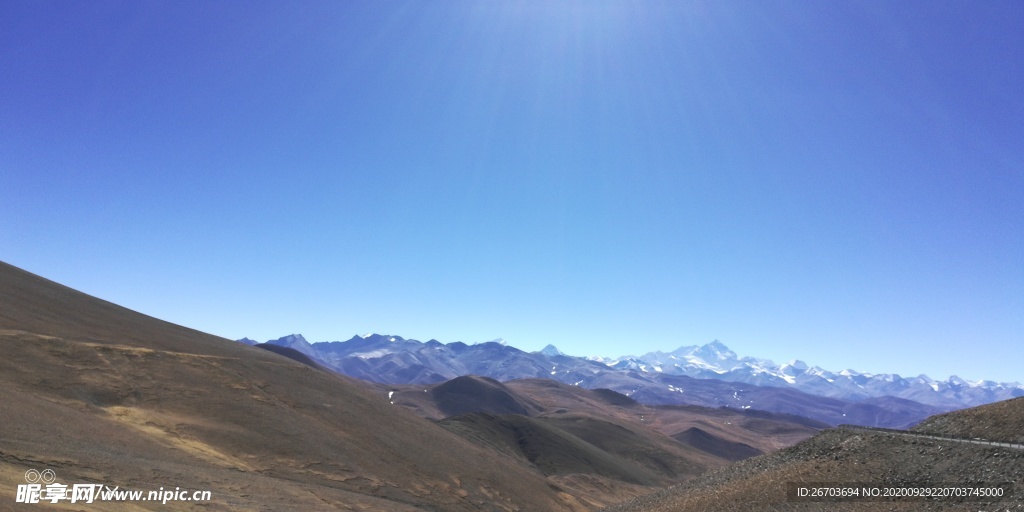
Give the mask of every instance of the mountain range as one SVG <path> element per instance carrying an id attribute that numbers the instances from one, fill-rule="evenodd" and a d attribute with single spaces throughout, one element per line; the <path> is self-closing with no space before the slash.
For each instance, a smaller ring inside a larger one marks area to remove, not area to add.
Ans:
<path id="1" fill-rule="evenodd" d="M 895 428 L 907 427 L 933 414 L 964 407 L 962 402 L 934 400 L 932 404 L 885 394 L 868 395 L 867 391 L 882 389 L 869 383 L 862 374 L 856 379 L 866 383 L 859 394 L 847 396 L 837 393 L 823 394 L 805 391 L 770 372 L 792 371 L 790 365 L 780 370 L 768 361 L 737 357 L 721 343 L 714 342 L 702 347 L 685 347 L 671 354 L 663 354 L 665 360 L 677 362 L 657 364 L 636 356 L 611 360 L 567 356 L 551 345 L 538 352 L 526 352 L 498 341 L 472 344 L 457 342 L 444 344 L 436 340 L 422 342 L 395 335 L 368 334 L 345 341 L 310 343 L 300 334 L 292 334 L 266 343 L 293 349 L 340 373 L 368 381 L 390 384 L 433 384 L 464 375 L 479 375 L 505 382 L 519 379 L 546 378 L 585 388 L 608 388 L 646 404 L 688 404 L 715 407 L 751 408 L 774 412 L 799 415 L 830 424 L 848 423 Z M 713 371 L 731 363 L 732 373 Z M 978 398 L 949 390 L 952 396 Z M 685 373 L 700 368 L 695 377 Z M 239 341 L 254 345 L 254 340 L 244 339 Z"/>
<path id="2" fill-rule="evenodd" d="M 816 395 L 851 400 L 886 397 L 896 397 L 945 408 L 964 408 L 1024 396 L 1024 386 L 1018 382 L 1003 383 L 986 380 L 967 381 L 954 375 L 945 380 L 935 380 L 923 374 L 913 377 L 903 377 L 897 374 L 871 374 L 848 369 L 836 372 L 809 365 L 798 359 L 778 365 L 770 360 L 740 356 L 716 340 L 703 346 L 685 346 L 668 353 L 658 351 L 615 359 L 592 358 L 616 368 L 716 379 L 766 386 L 788 387 Z"/>
<path id="3" fill-rule="evenodd" d="M 809 365 L 799 360 L 778 364 L 766 359 L 741 357 L 717 340 L 702 346 L 683 346 L 671 352 L 650 352 L 642 355 L 613 358 L 568 356 L 550 344 L 538 352 L 528 353 L 500 342 L 488 342 L 469 345 L 461 342 L 443 344 L 433 339 L 425 343 L 392 335 L 368 334 L 340 342 L 309 343 L 302 335 L 292 334 L 266 343 L 293 348 L 344 374 L 372 381 L 391 383 L 433 383 L 468 374 L 482 375 L 501 380 L 543 377 L 591 388 L 612 369 L 638 376 L 639 388 L 620 389 L 627 394 L 640 393 L 671 404 L 679 401 L 663 398 L 675 390 L 666 386 L 674 380 L 664 376 L 681 376 L 795 390 L 817 396 L 858 402 L 870 399 L 899 398 L 949 411 L 1024 396 L 1024 385 L 983 380 L 970 382 L 954 376 L 944 380 L 936 380 L 924 375 L 906 378 L 896 374 L 871 374 L 848 369 L 836 372 Z M 649 389 L 648 382 L 656 382 L 658 389 Z M 718 405 L 751 405 L 725 402 Z M 245 337 L 242 342 L 256 344 Z M 662 387 L 670 393 L 660 393 Z"/>

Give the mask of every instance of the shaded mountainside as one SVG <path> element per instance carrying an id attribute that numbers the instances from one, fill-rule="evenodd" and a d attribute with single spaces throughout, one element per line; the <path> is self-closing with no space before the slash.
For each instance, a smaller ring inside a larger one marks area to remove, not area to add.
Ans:
<path id="1" fill-rule="evenodd" d="M 494 415 L 475 413 L 441 420 L 441 425 L 468 438 L 481 441 L 502 451 L 524 459 L 535 466 L 546 475 L 593 474 L 628 483 L 650 486 L 658 485 L 662 479 L 637 465 L 627 464 L 605 451 L 558 427 L 547 420 L 517 415 Z"/>
<path id="2" fill-rule="evenodd" d="M 473 412 L 481 412 L 493 414 L 509 414 L 530 415 L 539 412 L 541 408 L 529 398 L 512 392 L 503 383 L 484 377 L 462 376 L 430 388 L 430 395 L 440 412 L 447 416 L 451 416 Z"/>
<path id="3" fill-rule="evenodd" d="M 583 411 L 637 424 L 671 437 L 691 427 L 699 427 L 712 435 L 730 442 L 745 443 L 763 452 L 771 451 L 790 446 L 812 436 L 822 429 L 829 428 L 828 424 L 802 417 L 753 409 L 715 408 L 694 405 L 676 406 L 652 406 L 641 404 L 619 393 L 605 389 L 590 390 L 545 379 L 527 379 L 507 382 L 508 388 L 527 395 L 551 412 Z"/>
<path id="4" fill-rule="evenodd" d="M 305 354 L 292 348 L 282 346 L 267 344 L 257 344 L 256 347 L 262 349 L 278 354 L 298 362 L 319 370 L 330 372 L 331 370 L 321 365 Z"/>
<path id="5" fill-rule="evenodd" d="M 1000 402 L 931 417 L 910 430 L 928 433 L 936 433 L 968 438 L 978 438 L 987 440 L 1020 443 L 1024 443 L 1024 397 Z"/>
<path id="6" fill-rule="evenodd" d="M 608 404 L 613 405 L 629 407 L 637 405 L 640 403 L 627 396 L 610 389 L 600 388 L 593 389 L 594 394 L 605 400 Z"/>
<path id="7" fill-rule="evenodd" d="M 585 413 L 559 413 L 537 417 L 510 414 L 498 415 L 472 413 L 447 418 L 439 422 L 442 426 L 476 443 L 488 446 L 508 455 L 519 458 L 545 475 L 563 478 L 558 485 L 578 490 L 580 476 L 610 490 L 617 499 L 610 501 L 599 492 L 588 497 L 597 505 L 606 505 L 659 488 L 725 465 L 728 461 L 685 445 L 641 425 L 619 422 L 607 417 L 595 417 Z"/>
<path id="8" fill-rule="evenodd" d="M 586 476 L 590 481 L 615 490 L 616 496 L 627 497 L 644 490 L 627 486 L 659 487 L 686 479 L 710 469 L 721 468 L 735 460 L 788 446 L 812 436 L 827 425 L 809 419 L 753 410 L 713 409 L 696 406 L 645 406 L 611 390 L 590 390 L 545 379 L 527 379 L 502 383 L 478 376 L 467 376 L 431 386 L 377 386 L 375 393 L 386 396 L 395 404 L 432 419 L 469 440 L 521 459 L 549 477 Z M 705 434 L 698 437 L 676 434 L 697 427 Z M 595 500 L 608 504 L 607 499 L 594 495 Z M 560 485 L 578 485 L 578 481 L 571 480 Z"/>
<path id="9" fill-rule="evenodd" d="M 733 461 L 741 460 L 762 454 L 761 450 L 752 447 L 744 443 L 736 442 L 730 442 L 710 434 L 697 427 L 692 427 L 671 437 L 677 440 L 713 455 Z"/>
<path id="10" fill-rule="evenodd" d="M 27 469 L 53 469 L 61 483 L 101 483 L 126 489 L 153 490 L 161 486 L 212 490 L 213 500 L 203 510 L 359 509 L 370 510 L 584 510 L 590 507 L 569 489 L 555 487 L 525 461 L 472 443 L 370 393 L 341 376 L 319 371 L 277 354 L 164 322 L 86 295 L 5 264 L 0 264 L 0 384 L 0 411 L 4 432 L 0 440 L 0 498 L 10 503 Z"/>
<path id="11" fill-rule="evenodd" d="M 609 512 L 655 512 L 761 510 L 841 511 L 1024 510 L 1024 495 L 1018 487 L 1024 476 L 1024 450 L 958 442 L 951 440 L 925 439 L 881 431 L 827 430 L 808 440 L 781 451 L 744 460 L 650 495 L 642 496 L 605 509 Z M 788 482 L 851 483 L 862 485 L 923 487 L 953 485 L 989 486 L 1009 482 L 1017 485 L 1012 492 L 1002 497 L 976 501 L 955 497 L 924 501 L 903 500 L 860 503 L 825 501 L 796 503 L 787 496 Z M 956 430 L 962 435 L 983 418 L 1001 425 L 1020 425 L 1020 400 L 1017 399 L 941 416 L 924 422 L 921 429 L 931 431 L 940 426 Z"/>
<path id="12" fill-rule="evenodd" d="M 426 418 L 438 420 L 469 413 L 518 414 L 558 421 L 580 415 L 666 438 L 672 437 L 692 427 L 697 427 L 725 443 L 745 444 L 760 452 L 767 452 L 790 446 L 812 436 L 829 425 L 806 418 L 751 409 L 713 408 L 698 406 L 649 406 L 638 403 L 623 395 L 606 389 L 590 390 L 545 379 L 526 379 L 501 383 L 479 376 L 466 376 L 433 386 L 417 386 L 373 385 L 373 392 Z M 712 466 L 717 467 L 736 458 L 720 456 Z"/>

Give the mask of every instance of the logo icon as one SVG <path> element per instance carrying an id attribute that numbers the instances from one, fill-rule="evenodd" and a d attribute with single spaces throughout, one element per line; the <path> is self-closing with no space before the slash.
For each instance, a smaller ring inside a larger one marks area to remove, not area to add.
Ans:
<path id="1" fill-rule="evenodd" d="M 56 476 L 54 471 L 50 469 L 46 469 L 41 472 L 35 469 L 29 469 L 25 474 L 25 479 L 27 483 L 33 484 L 37 483 L 50 484 L 56 480 Z"/>

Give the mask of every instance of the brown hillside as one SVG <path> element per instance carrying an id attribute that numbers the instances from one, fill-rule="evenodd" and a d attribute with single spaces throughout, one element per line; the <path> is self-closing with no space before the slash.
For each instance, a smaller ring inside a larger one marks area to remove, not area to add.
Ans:
<path id="1" fill-rule="evenodd" d="M 694 447 L 713 455 L 735 461 L 759 455 L 763 452 L 744 443 L 726 441 L 697 427 L 692 427 L 671 437 L 681 442 Z"/>
<path id="2" fill-rule="evenodd" d="M 466 376 L 431 385 L 371 384 L 371 393 L 423 417 L 438 420 L 441 425 L 475 444 L 489 447 L 535 468 L 558 487 L 597 505 L 607 505 L 726 466 L 733 461 L 788 446 L 812 436 L 826 425 L 804 418 L 751 410 L 706 408 L 694 406 L 654 407 L 642 405 L 614 391 L 586 389 L 547 379 L 514 380 L 502 383 L 481 377 Z"/>
<path id="3" fill-rule="evenodd" d="M 503 384 L 493 379 L 476 376 L 462 376 L 439 384 L 432 387 L 429 394 L 436 404 L 438 409 L 446 416 L 451 416 L 473 412 L 483 412 L 493 414 L 511 414 L 530 415 L 539 411 L 540 407 L 528 398 L 514 393 Z"/>
<path id="4" fill-rule="evenodd" d="M 925 420 L 910 430 L 929 433 L 937 433 L 960 437 L 1019 443 L 1024 443 L 1024 397 L 1013 399 L 934 416 Z"/>
<path id="5" fill-rule="evenodd" d="M 961 511 L 1024 510 L 1024 496 L 1018 487 L 1024 475 L 1024 451 L 941 440 L 919 439 L 885 432 L 829 430 L 793 447 L 771 454 L 744 460 L 651 495 L 639 497 L 605 509 L 609 512 L 728 512 L 746 510 L 811 511 Z M 989 485 L 1010 482 L 1015 484 L 1012 494 L 1003 498 L 974 502 L 963 499 L 881 501 L 856 503 L 827 501 L 800 503 L 791 501 L 787 495 L 787 486 L 789 482 L 823 483 L 833 486 L 843 483 L 884 486 Z"/>
<path id="6" fill-rule="evenodd" d="M 213 501 L 196 508 L 204 510 L 271 510 L 294 509 L 385 510 L 578 510 L 586 508 L 575 496 L 552 488 L 547 480 L 519 460 L 475 445 L 335 375 L 313 369 L 279 355 L 155 319 L 75 291 L 0 262 L 0 386 L 0 418 L 4 418 L 0 448 L 0 501 L 13 504 L 15 490 L 27 469 L 53 469 L 61 483 L 98 483 L 148 491 L 164 486 L 213 491 Z"/>
<path id="7" fill-rule="evenodd" d="M 639 404 L 622 395 L 608 390 L 589 390 L 545 379 L 526 379 L 507 382 L 507 387 L 534 400 L 545 408 L 544 417 L 571 411 L 588 413 L 593 416 L 639 425 L 667 436 L 672 437 L 695 426 L 724 442 L 746 444 L 761 452 L 768 452 L 791 446 L 814 435 L 828 425 L 805 418 L 761 411 L 693 406 L 648 406 Z M 720 458 L 722 464 L 734 459 Z M 688 444 L 684 435 L 684 444 Z"/>

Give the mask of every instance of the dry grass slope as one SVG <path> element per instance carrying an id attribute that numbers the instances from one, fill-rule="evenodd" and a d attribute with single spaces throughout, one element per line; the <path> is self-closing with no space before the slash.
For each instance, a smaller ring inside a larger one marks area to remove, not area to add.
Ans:
<path id="1" fill-rule="evenodd" d="M 1019 443 L 1024 443 L 1024 397 L 1022 397 L 931 417 L 910 430 L 922 432 L 945 434 L 960 437 Z"/>
<path id="2" fill-rule="evenodd" d="M 103 483 L 142 491 L 167 486 L 213 491 L 213 502 L 195 509 L 227 510 L 335 509 L 344 510 L 586 510 L 594 505 L 553 486 L 519 459 L 482 448 L 398 407 L 341 377 L 316 370 L 276 354 L 152 318 L 75 291 L 0 262 L 0 387 L 0 418 L 4 418 L 0 449 L 0 501 L 10 504 L 26 470 L 51 468 L 63 483 Z"/>
<path id="3" fill-rule="evenodd" d="M 607 508 L 607 512 L 661 512 L 762 510 L 785 511 L 957 511 L 1024 510 L 1024 490 L 1019 487 L 1024 478 L 1024 451 L 937 440 L 923 440 L 881 432 L 830 430 L 788 449 L 742 461 L 720 470 L 708 473 L 666 490 Z M 1013 495 L 986 502 L 969 502 L 959 498 L 927 501 L 893 501 L 858 503 L 836 502 L 796 503 L 788 500 L 786 485 L 790 482 L 873 483 L 878 485 L 995 484 L 1010 482 L 1016 485 Z"/>

